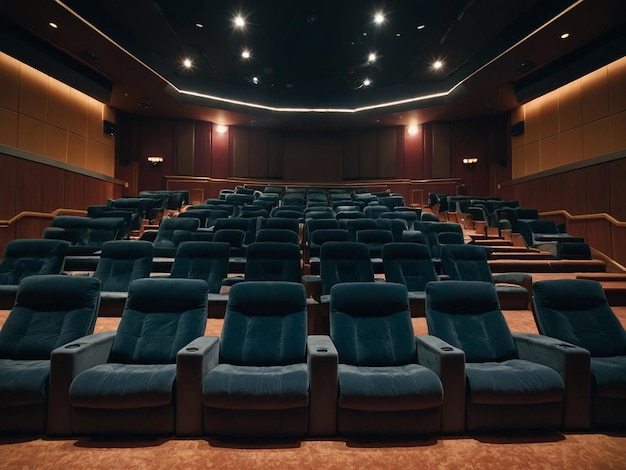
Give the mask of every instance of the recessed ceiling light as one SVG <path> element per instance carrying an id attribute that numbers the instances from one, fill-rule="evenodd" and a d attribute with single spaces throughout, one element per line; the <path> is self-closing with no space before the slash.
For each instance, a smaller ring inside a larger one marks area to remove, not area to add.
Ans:
<path id="1" fill-rule="evenodd" d="M 376 12 L 374 15 L 373 19 L 374 23 L 379 25 L 383 23 L 385 21 L 385 17 L 383 13 L 384 12 Z"/>
<path id="2" fill-rule="evenodd" d="M 241 57 L 244 59 L 250 59 L 251 55 L 251 54 L 250 50 L 246 49 L 244 49 L 241 54 Z"/>
<path id="3" fill-rule="evenodd" d="M 252 79 L 252 83 L 256 85 L 257 84 L 259 84 L 259 77 L 257 76 L 253 76 Z"/>
<path id="4" fill-rule="evenodd" d="M 370 86 L 372 82 L 371 81 L 371 80 L 367 78 L 363 80 L 363 86 Z"/>
<path id="5" fill-rule="evenodd" d="M 566 39 L 571 35 L 567 32 L 564 32 L 566 33 L 561 34 L 560 38 L 562 39 Z"/>
<path id="6" fill-rule="evenodd" d="M 397 32 L 399 33 L 396 33 L 396 37 L 401 37 L 401 33 Z"/>
<path id="7" fill-rule="evenodd" d="M 193 65 L 193 63 L 191 59 L 187 58 L 186 57 L 183 61 L 183 66 L 186 68 L 191 68 Z"/>
<path id="8" fill-rule="evenodd" d="M 244 17 L 239 14 L 233 20 L 233 22 L 236 27 L 241 29 L 244 28 L 246 23 Z"/>
<path id="9" fill-rule="evenodd" d="M 54 29 L 58 29 L 58 25 L 57 24 L 53 22 L 49 22 L 49 26 L 53 28 Z"/>
<path id="10" fill-rule="evenodd" d="M 199 23 L 195 23 L 195 26 L 198 28 L 203 28 L 204 26 L 203 24 L 198 22 Z"/>
<path id="11" fill-rule="evenodd" d="M 425 24 L 421 24 L 417 26 L 417 30 L 423 30 L 426 26 Z"/>
<path id="12" fill-rule="evenodd" d="M 373 52 L 368 55 L 368 62 L 371 63 L 375 62 L 377 60 L 377 56 L 375 52 L 374 54 Z"/>
<path id="13" fill-rule="evenodd" d="M 443 62 L 440 60 L 436 60 L 432 65 L 432 67 L 436 70 L 438 70 L 442 68 L 443 66 Z"/>

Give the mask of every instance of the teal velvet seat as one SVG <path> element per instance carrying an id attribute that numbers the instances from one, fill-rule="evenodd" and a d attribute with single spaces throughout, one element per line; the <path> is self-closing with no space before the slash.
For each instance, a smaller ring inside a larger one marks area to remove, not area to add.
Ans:
<path id="1" fill-rule="evenodd" d="M 455 403 L 448 403 L 447 412 L 456 414 L 456 419 L 446 418 L 452 425 L 448 432 L 539 429 L 552 430 L 561 425 L 561 411 L 565 385 L 561 376 L 551 368 L 528 359 L 523 353 L 525 347 L 520 347 L 517 336 L 512 335 L 500 308 L 495 287 L 490 283 L 478 281 L 446 281 L 438 283 L 429 283 L 426 287 L 426 316 L 429 334 L 464 352 L 465 364 L 459 371 L 463 378 L 456 378 Z M 450 386 L 444 382 L 444 387 L 447 394 Z"/>
<path id="2" fill-rule="evenodd" d="M 323 374 L 319 367 L 319 360 L 316 356 L 327 355 L 332 346 L 324 344 L 325 348 L 318 348 L 321 339 L 315 337 L 307 338 L 306 300 L 304 288 L 300 283 L 276 281 L 247 281 L 231 287 L 221 337 L 208 337 L 199 339 L 194 346 L 198 351 L 185 354 L 190 360 L 190 377 L 204 371 L 196 398 L 201 410 L 199 426 L 187 430 L 188 434 L 206 433 L 210 435 L 260 437 L 301 437 L 308 434 L 327 434 L 332 426 L 332 414 L 320 412 L 331 400 L 324 396 L 314 396 L 313 385 Z"/>
<path id="3" fill-rule="evenodd" d="M 227 277 L 228 273 L 230 250 L 230 244 L 225 242 L 188 241 L 179 244 L 176 254 L 170 273 L 170 277 L 174 278 L 189 279 L 200 279 L 205 280 L 208 284 L 208 289 L 210 294 L 219 294 L 223 279 Z"/>
<path id="4" fill-rule="evenodd" d="M 153 243 L 155 256 L 174 257 L 179 244 L 185 241 L 191 241 L 194 233 L 197 231 L 200 225 L 200 220 L 196 218 L 162 218 L 156 236 Z"/>
<path id="5" fill-rule="evenodd" d="M 409 309 L 407 289 L 404 285 L 392 283 L 370 283 L 355 282 L 337 284 L 332 288 L 330 298 L 330 335 L 338 354 L 338 377 L 337 424 L 339 433 L 346 435 L 415 435 L 439 432 L 443 392 L 441 381 L 434 372 L 418 363 L 417 342 L 419 338 L 414 335 Z"/>
<path id="6" fill-rule="evenodd" d="M 532 276 L 525 273 L 508 273 L 492 274 L 487 259 L 487 250 L 481 246 L 465 244 L 450 244 L 441 246 L 441 265 L 442 273 L 448 276 L 453 280 L 476 281 L 490 282 L 495 285 L 500 305 L 503 310 L 523 310 L 528 308 L 530 297 L 529 293 L 532 289 Z"/>
<path id="7" fill-rule="evenodd" d="M 560 280 L 539 281 L 534 284 L 533 310 L 539 333 L 582 348 L 587 352 L 587 362 L 580 365 L 575 374 L 564 375 L 565 383 L 572 382 L 572 391 L 565 411 L 564 422 L 569 428 L 626 428 L 626 332 L 609 305 L 602 287 L 597 281 L 578 279 L 564 279 Z"/>
<path id="8" fill-rule="evenodd" d="M 52 351 L 93 332 L 100 299 L 100 281 L 94 278 L 57 275 L 41 275 L 25 278 L 19 285 L 15 304 L 0 332 L 0 433 L 54 433 L 65 418 L 59 411 L 64 409 L 58 387 L 62 382 L 51 383 L 50 360 Z"/>
<path id="9" fill-rule="evenodd" d="M 117 240 L 105 242 L 102 247 L 102 252 L 98 262 L 94 276 L 102 282 L 101 306 L 100 311 L 100 316 L 120 316 L 123 310 L 131 281 L 138 279 L 150 277 L 153 258 L 153 244 L 147 241 L 135 240 Z"/>
<path id="10" fill-rule="evenodd" d="M 58 362 L 59 373 L 70 375 L 69 398 L 72 417 L 72 433 L 79 435 L 123 435 L 128 434 L 167 435 L 174 434 L 179 422 L 187 417 L 176 412 L 183 394 L 178 390 L 185 383 L 176 381 L 178 353 L 191 341 L 203 335 L 206 323 L 208 284 L 202 279 L 165 279 L 151 278 L 133 281 L 130 285 L 128 299 L 117 331 L 97 334 L 78 340 L 78 347 L 52 355 Z"/>
<path id="11" fill-rule="evenodd" d="M 59 274 L 63 271 L 67 252 L 70 245 L 68 241 L 47 239 L 17 239 L 11 241 L 7 244 L 0 263 L 0 309 L 7 310 L 13 308 L 19 283 L 26 277 L 34 275 Z"/>
<path id="12" fill-rule="evenodd" d="M 384 245 L 382 252 L 385 281 L 403 284 L 407 287 L 410 303 L 412 316 L 424 316 L 425 287 L 428 282 L 438 281 L 438 276 L 432 261 L 429 247 L 422 244 L 410 242 L 397 242 Z"/>

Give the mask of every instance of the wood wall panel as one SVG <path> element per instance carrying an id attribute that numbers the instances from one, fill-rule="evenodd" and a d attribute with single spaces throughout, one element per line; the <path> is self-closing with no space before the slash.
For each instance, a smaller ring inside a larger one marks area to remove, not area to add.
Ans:
<path id="1" fill-rule="evenodd" d="M 57 209 L 65 207 L 64 195 L 65 179 L 65 173 L 62 169 L 51 167 L 43 166 L 43 185 L 42 189 L 43 197 L 41 209 L 44 212 L 52 212 Z"/>
<path id="2" fill-rule="evenodd" d="M 0 154 L 0 167 L 3 171 L 0 171 L 0 202 L 0 218 L 5 220 L 13 217 L 16 213 L 16 206 L 15 208 L 17 189 L 17 168 L 18 160 L 12 157 Z M 0 59 L 2 56 L 0 53 Z"/>
<path id="3" fill-rule="evenodd" d="M 106 202 L 100 199 L 100 190 L 98 186 L 98 180 L 91 178 L 86 177 L 82 177 L 84 191 L 82 201 L 77 203 L 78 208 L 81 209 L 86 210 L 87 206 L 92 205 L 96 205 L 103 204 Z"/>
<path id="4" fill-rule="evenodd" d="M 195 126 L 193 122 L 189 121 L 176 121 L 174 125 L 174 150 L 176 165 L 176 175 L 194 175 L 194 158 L 195 154 L 194 150 L 195 138 Z"/>
<path id="5" fill-rule="evenodd" d="M 382 129 L 378 132 L 379 140 L 378 144 L 379 160 L 379 171 L 377 176 L 383 178 L 391 178 L 396 177 L 397 172 L 396 161 L 396 136 L 397 130 L 394 128 L 390 128 L 386 129 Z"/>
<path id="6" fill-rule="evenodd" d="M 232 128 L 232 155 L 233 163 L 232 176 L 239 177 L 250 177 L 250 131 L 246 128 Z"/>
<path id="7" fill-rule="evenodd" d="M 607 116 L 609 112 L 608 79 L 607 67 L 604 67 L 581 78 L 582 116 L 583 120 L 583 124 L 587 124 Z"/>
<path id="8" fill-rule="evenodd" d="M 540 106 L 539 101 L 535 100 L 528 103 L 525 107 L 525 129 L 524 133 L 526 146 L 527 145 L 540 139 Z"/>
<path id="9" fill-rule="evenodd" d="M 72 133 L 68 133 L 68 139 L 67 162 L 68 164 L 83 168 L 87 168 L 87 142 L 84 136 Z"/>
<path id="10" fill-rule="evenodd" d="M 609 213 L 618 220 L 626 222 L 626 158 L 609 162 L 609 176 L 610 206 Z"/>
<path id="11" fill-rule="evenodd" d="M 50 80 L 50 83 L 48 97 L 48 108 L 47 123 L 65 131 L 69 129 L 69 118 L 71 110 L 70 102 L 70 92 L 71 88 L 69 86 L 55 80 Z"/>
<path id="12" fill-rule="evenodd" d="M 559 104 L 558 99 L 549 100 L 543 101 L 542 100 L 539 117 L 539 131 L 541 139 L 556 135 L 559 131 Z"/>
<path id="13" fill-rule="evenodd" d="M 596 165 L 585 169 L 584 173 L 585 181 L 585 192 L 587 196 L 585 199 L 585 209 L 584 213 L 590 214 L 597 213 L 610 213 L 610 185 L 607 183 L 610 181 L 609 174 L 609 165 Z"/>
<path id="14" fill-rule="evenodd" d="M 359 178 L 363 179 L 370 178 L 375 178 L 377 175 L 379 170 L 378 165 L 378 141 L 376 133 L 367 131 L 359 133 Z"/>
<path id="15" fill-rule="evenodd" d="M 603 253 L 608 254 L 612 253 L 611 228 L 611 224 L 605 220 L 589 220 L 586 224 L 586 234 L 585 239 L 588 244 Z"/>
<path id="16" fill-rule="evenodd" d="M 298 181 L 341 181 L 343 176 L 343 140 L 340 136 L 333 134 L 321 134 L 297 133 L 284 135 L 284 179 Z"/>
<path id="17" fill-rule="evenodd" d="M 615 114 L 626 111 L 626 60 L 621 60 L 613 63 L 608 66 L 608 82 L 609 104 L 609 114 Z"/>
<path id="18" fill-rule="evenodd" d="M 250 177 L 257 178 L 268 178 L 268 132 L 264 130 L 252 129 L 250 132 Z"/>
<path id="19" fill-rule="evenodd" d="M 587 159 L 607 154 L 611 152 L 610 137 L 610 122 L 608 117 L 583 125 L 583 158 Z"/>
<path id="20" fill-rule="evenodd" d="M 573 215 L 578 215 L 585 214 L 587 193 L 585 183 L 585 174 L 584 170 L 576 170 L 564 174 L 561 187 L 563 194 L 563 208 Z"/>
<path id="21" fill-rule="evenodd" d="M 194 143 L 193 174 L 195 176 L 209 176 L 211 173 L 211 123 L 195 123 Z"/>
<path id="22" fill-rule="evenodd" d="M 20 66 L 20 73 L 19 104 L 19 113 L 30 117 L 39 121 L 45 122 L 47 116 L 48 94 L 48 78 L 47 76 L 28 66 Z"/>
<path id="23" fill-rule="evenodd" d="M 24 114 L 20 114 L 18 118 L 18 148 L 41 155 L 45 155 L 46 123 Z"/>
<path id="24" fill-rule="evenodd" d="M 271 132 L 268 137 L 268 178 L 283 178 L 283 148 L 281 136 L 276 132 Z"/>
<path id="25" fill-rule="evenodd" d="M 18 113 L 9 109 L 0 107 L 0 142 L 12 147 L 17 147 L 18 139 Z"/>
<path id="26" fill-rule="evenodd" d="M 68 124 L 69 131 L 80 136 L 87 136 L 88 111 L 89 101 L 89 97 L 71 88 L 70 93 L 70 110 Z"/>
<path id="27" fill-rule="evenodd" d="M 433 132 L 432 137 L 432 159 L 433 177 L 438 178 L 448 178 L 451 174 L 450 166 L 451 150 L 451 138 L 450 125 L 447 123 L 435 123 L 432 128 Z"/>
<path id="28" fill-rule="evenodd" d="M 67 173 L 65 178 L 64 199 L 63 207 L 73 209 L 86 209 L 86 205 L 84 204 L 85 184 L 85 178 L 80 175 L 73 173 Z"/>
<path id="29" fill-rule="evenodd" d="M 617 151 L 621 149 L 626 148 L 626 111 L 610 116 L 610 151 L 613 152 Z"/>
<path id="30" fill-rule="evenodd" d="M 563 207 L 563 200 L 564 196 L 562 188 L 563 188 L 563 177 L 561 174 L 557 174 L 550 177 L 544 184 L 546 188 L 546 193 L 545 210 L 556 210 Z"/>
<path id="31" fill-rule="evenodd" d="M 559 164 L 560 157 L 559 152 L 559 135 L 553 135 L 540 141 L 540 153 L 541 157 L 540 164 L 542 169 L 545 170 L 557 167 Z"/>
<path id="32" fill-rule="evenodd" d="M 343 151 L 343 179 L 358 179 L 360 174 L 359 167 L 359 134 L 356 132 L 349 132 L 344 136 Z"/>
<path id="33" fill-rule="evenodd" d="M 558 166 L 562 166 L 583 160 L 583 135 L 581 127 L 575 127 L 559 134 L 559 153 Z"/>
<path id="34" fill-rule="evenodd" d="M 626 267 L 626 229 L 618 227 L 613 226 L 611 229 L 612 249 L 612 258 L 621 264 L 621 265 Z"/>
<path id="35" fill-rule="evenodd" d="M 17 163 L 16 188 L 16 195 L 15 212 L 19 213 L 23 211 L 42 211 L 44 173 L 42 165 L 26 160 L 19 160 Z"/>
<path id="36" fill-rule="evenodd" d="M 19 91 L 20 63 L 16 60 L 6 54 L 0 53 L 0 88 L 3 92 L 0 95 L 0 106 L 13 111 L 17 112 L 19 107 Z"/>
<path id="37" fill-rule="evenodd" d="M 559 130 L 561 133 L 574 128 L 580 127 L 582 124 L 582 109 L 581 86 L 580 81 L 575 81 L 566 85 L 559 90 L 558 101 L 559 99 L 558 108 L 559 108 L 558 121 Z"/>
<path id="38" fill-rule="evenodd" d="M 46 131 L 45 150 L 45 154 L 51 158 L 63 162 L 67 162 L 68 144 L 68 135 L 67 131 L 52 125 L 48 124 Z"/>

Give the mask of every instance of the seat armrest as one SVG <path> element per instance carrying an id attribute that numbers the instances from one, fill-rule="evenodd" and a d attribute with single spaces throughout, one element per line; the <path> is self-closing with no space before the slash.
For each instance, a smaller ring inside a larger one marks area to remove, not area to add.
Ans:
<path id="1" fill-rule="evenodd" d="M 492 275 L 493 280 L 496 284 L 500 283 L 518 285 L 525 288 L 529 294 L 529 296 L 532 295 L 532 285 L 533 281 L 531 275 L 524 273 L 499 273 Z"/>
<path id="2" fill-rule="evenodd" d="M 72 409 L 69 399 L 69 388 L 74 378 L 81 372 L 97 365 L 106 363 L 108 359 L 115 335 L 115 331 L 108 331 L 83 337 L 54 349 L 51 354 L 50 370 L 48 415 L 47 434 L 52 435 L 71 435 L 73 431 L 72 424 Z"/>
<path id="3" fill-rule="evenodd" d="M 434 336 L 418 335 L 416 340 L 418 363 L 432 370 L 439 376 L 445 392 L 442 405 L 441 422 L 441 433 L 456 434 L 465 432 L 465 356 L 463 351 Z"/>
<path id="4" fill-rule="evenodd" d="M 202 381 L 207 372 L 219 363 L 219 337 L 213 336 L 205 336 L 197 338 L 178 351 L 177 355 L 176 378 L 176 404 L 177 408 L 176 419 L 176 434 L 183 436 L 195 436 L 202 435 L 203 427 Z"/>
<path id="5" fill-rule="evenodd" d="M 245 281 L 245 278 L 242 276 L 233 276 L 222 279 L 221 285 L 223 286 L 230 287 L 234 286 L 234 285 Z"/>
<path id="6" fill-rule="evenodd" d="M 337 404 L 338 382 L 338 354 L 335 346 L 328 335 L 309 335 L 307 339 L 307 360 L 310 386 L 309 397 L 309 436 L 335 436 L 337 432 Z"/>
<path id="7" fill-rule="evenodd" d="M 321 302 L 321 298 L 323 287 L 323 283 L 322 278 L 318 275 L 302 275 L 302 282 L 305 287 L 307 297 L 311 297 L 319 303 Z"/>
<path id="8" fill-rule="evenodd" d="M 562 427 L 566 430 L 573 430 L 588 429 L 591 424 L 591 386 L 590 353 L 585 349 L 554 338 L 540 335 L 516 333 L 513 336 L 520 358 L 547 366 L 557 371 L 565 381 L 565 394 L 563 400 L 563 408 Z"/>

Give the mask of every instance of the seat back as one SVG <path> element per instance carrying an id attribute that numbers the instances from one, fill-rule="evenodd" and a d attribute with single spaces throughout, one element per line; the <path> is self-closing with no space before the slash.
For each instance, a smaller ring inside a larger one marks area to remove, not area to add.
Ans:
<path id="1" fill-rule="evenodd" d="M 368 248 L 365 244 L 356 242 L 328 241 L 322 245 L 320 252 L 320 275 L 323 283 L 322 290 L 322 294 L 329 294 L 332 287 L 337 284 L 345 282 L 374 282 L 374 272 Z"/>
<path id="2" fill-rule="evenodd" d="M 230 249 L 230 244 L 225 242 L 208 241 L 189 241 L 181 243 L 178 247 L 172 268 L 170 274 L 171 278 L 204 279 L 208 284 L 210 293 L 220 293 L 222 280 L 228 276 Z"/>
<path id="3" fill-rule="evenodd" d="M 2 260 L 0 262 L 0 285 L 18 285 L 25 277 L 33 275 L 58 274 L 62 272 L 64 266 L 65 258 L 69 245 L 68 241 L 41 239 L 16 239 L 9 242 L 6 246 Z"/>
<path id="4" fill-rule="evenodd" d="M 341 242 L 346 241 L 350 241 L 350 236 L 347 230 L 343 229 L 323 229 L 319 228 L 310 233 L 309 243 L 310 255 L 312 257 L 319 257 L 321 252 L 321 247 L 326 243 L 332 241 L 337 241 Z"/>
<path id="5" fill-rule="evenodd" d="M 594 357 L 622 356 L 626 355 L 626 333 L 622 325 L 610 307 L 601 284 L 596 281 L 579 279 L 560 279 L 556 280 L 537 281 L 533 285 L 533 313 L 540 333 L 549 336 L 586 348 Z"/>
<path id="6" fill-rule="evenodd" d="M 394 241 L 398 242 L 402 241 L 403 237 L 403 232 L 407 230 L 408 228 L 406 220 L 400 218 L 396 219 L 392 218 L 376 218 L 377 228 L 391 231 Z"/>
<path id="7" fill-rule="evenodd" d="M 393 242 L 393 236 L 390 230 L 376 229 L 366 229 L 357 231 L 357 237 L 356 241 L 360 243 L 365 243 L 368 247 L 371 258 L 380 258 L 382 255 L 382 249 L 384 245 Z"/>
<path id="8" fill-rule="evenodd" d="M 357 232 L 361 230 L 372 229 L 376 229 L 377 227 L 376 220 L 371 218 L 359 218 L 355 219 L 345 220 L 345 229 L 349 232 L 350 236 L 350 241 L 357 241 Z"/>
<path id="9" fill-rule="evenodd" d="M 269 241 L 271 242 L 255 242 L 248 246 L 246 258 L 245 275 L 246 281 L 277 281 L 300 282 L 302 277 L 301 262 L 301 254 L 298 244 L 277 242 Z"/>
<path id="10" fill-rule="evenodd" d="M 149 277 L 152 269 L 153 251 L 153 246 L 149 241 L 133 240 L 118 240 L 103 243 L 102 252 L 94 276 L 102 282 L 102 291 L 121 292 L 126 292 L 131 282 L 136 279 Z"/>
<path id="11" fill-rule="evenodd" d="M 404 285 L 392 283 L 375 283 L 371 284 L 357 283 L 336 284 L 331 290 L 330 309 L 330 334 L 338 352 L 339 362 L 359 366 L 393 366 L 416 362 L 416 349 L 414 333 L 411 321 L 407 290 Z"/>
<path id="12" fill-rule="evenodd" d="M 154 243 L 155 254 L 159 255 L 159 249 L 162 255 L 169 255 L 174 256 L 176 249 L 180 243 L 191 240 L 194 232 L 200 227 L 200 220 L 195 218 L 165 218 L 161 220 L 157 234 Z"/>
<path id="13" fill-rule="evenodd" d="M 147 364 L 174 363 L 178 351 L 192 340 L 204 334 L 206 323 L 208 299 L 208 283 L 199 279 L 178 279 L 148 278 L 133 281 L 130 285 L 128 297 L 109 356 L 109 362 Z"/>
<path id="14" fill-rule="evenodd" d="M 277 228 L 273 229 L 268 228 L 257 231 L 256 242 L 265 242 L 269 241 L 293 244 L 298 245 L 298 234 L 292 230 L 286 229 L 279 229 Z"/>
<path id="15" fill-rule="evenodd" d="M 384 272 L 386 281 L 405 285 L 409 291 L 424 291 L 427 283 L 438 280 L 437 274 L 432 260 L 429 248 L 425 245 L 407 242 L 398 242 L 385 245 L 382 252 Z"/>
<path id="16" fill-rule="evenodd" d="M 441 250 L 441 265 L 442 273 L 448 275 L 452 279 L 456 280 L 493 282 L 493 277 L 487 261 L 487 253 L 484 247 L 474 245 L 453 244 L 449 245 L 442 245 Z"/>
<path id="17" fill-rule="evenodd" d="M 220 343 L 220 362 L 238 365 L 271 366 L 306 362 L 307 317 L 306 312 L 306 293 L 303 285 L 298 283 L 271 281 L 261 282 L 247 281 L 236 285 L 231 288 L 225 314 Z"/>
<path id="18" fill-rule="evenodd" d="M 426 317 L 429 334 L 436 336 L 465 352 L 466 362 L 498 362 L 519 357 L 509 328 L 500 308 L 495 286 L 490 283 L 478 281 L 446 281 L 426 284 Z"/>
<path id="19" fill-rule="evenodd" d="M 55 275 L 42 275 L 26 277 L 19 285 L 15 303 L 0 332 L 0 358 L 13 359 L 45 360 L 49 358 L 53 349 L 93 332 L 100 301 L 100 280 L 91 277 Z"/>

